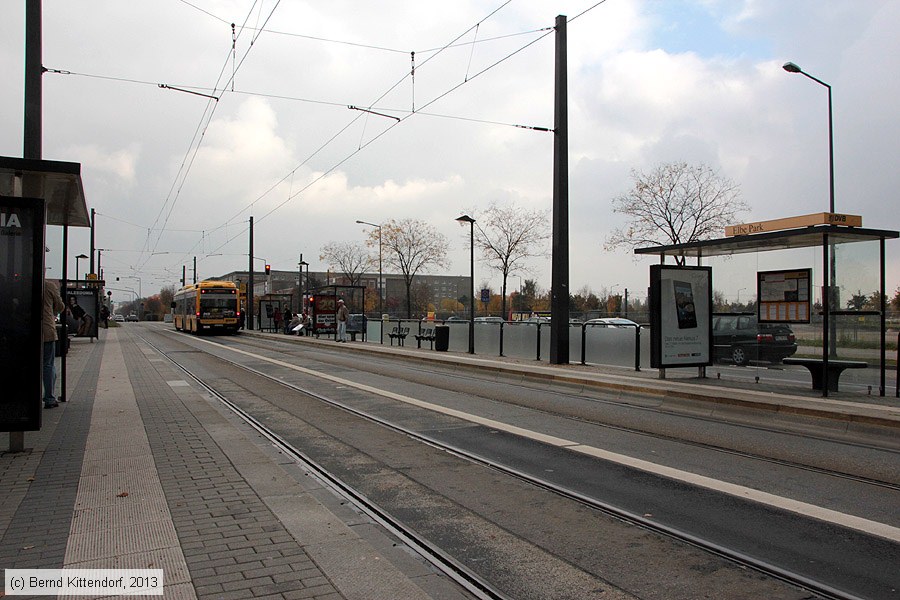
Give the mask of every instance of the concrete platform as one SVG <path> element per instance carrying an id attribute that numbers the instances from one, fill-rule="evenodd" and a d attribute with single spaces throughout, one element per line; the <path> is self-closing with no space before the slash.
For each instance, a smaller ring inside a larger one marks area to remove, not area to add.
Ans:
<path id="1" fill-rule="evenodd" d="M 453 368 L 461 366 L 483 372 L 504 375 L 526 381 L 552 383 L 570 386 L 574 389 L 592 389 L 645 395 L 661 404 L 692 404 L 711 414 L 729 409 L 754 411 L 763 416 L 791 417 L 820 419 L 828 428 L 851 433 L 871 427 L 881 428 L 892 437 L 900 426 L 900 401 L 891 394 L 883 397 L 832 393 L 826 399 L 816 390 L 801 391 L 797 386 L 780 385 L 776 382 L 752 384 L 714 377 L 715 367 L 707 367 L 707 378 L 697 377 L 698 368 L 668 369 L 668 379 L 659 379 L 658 370 L 649 368 L 638 371 L 617 367 L 578 364 L 554 365 L 541 361 L 453 352 L 441 352 L 413 346 L 398 347 L 374 342 L 349 342 L 341 345 L 324 338 L 290 336 L 279 333 L 254 331 L 242 331 L 241 335 L 287 340 L 299 344 L 323 345 L 344 352 L 390 356 L 406 360 L 447 366 Z"/>
<path id="2" fill-rule="evenodd" d="M 366 517 L 358 513 L 195 388 L 153 350 L 137 346 L 121 328 L 101 330 L 101 340 L 74 339 L 67 360 L 69 401 L 45 412 L 42 431 L 25 433 L 26 452 L 0 454 L 0 569 L 162 568 L 165 576 L 165 598 L 240 598 L 393 599 L 462 598 L 458 589 L 398 546 Z"/>

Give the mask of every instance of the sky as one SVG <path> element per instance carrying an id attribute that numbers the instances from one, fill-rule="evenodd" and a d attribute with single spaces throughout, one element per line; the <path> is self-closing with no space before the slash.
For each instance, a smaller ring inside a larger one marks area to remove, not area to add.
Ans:
<path id="1" fill-rule="evenodd" d="M 560 13 L 568 18 L 568 70 L 570 291 L 588 287 L 596 293 L 646 290 L 652 259 L 635 259 L 629 249 L 606 251 L 603 241 L 629 218 L 612 212 L 612 199 L 632 188 L 631 173 L 675 161 L 706 164 L 738 184 L 750 208 L 742 223 L 822 212 L 829 208 L 827 88 L 781 68 L 789 60 L 833 87 L 835 211 L 862 215 L 864 227 L 900 230 L 896 196 L 899 188 L 900 2 L 888 0 L 597 0 L 308 1 L 298 0 L 160 0 L 149 2 L 43 0 L 43 88 L 43 158 L 81 163 L 87 206 L 96 210 L 96 242 L 109 285 L 149 295 L 177 281 L 196 255 L 200 279 L 247 268 L 248 220 L 254 216 L 256 269 L 296 270 L 301 253 L 314 272 L 328 268 L 318 257 L 326 242 L 364 242 L 369 229 L 354 222 L 412 218 L 428 223 L 448 239 L 450 268 L 432 273 L 469 274 L 468 231 L 454 220 L 465 212 L 476 218 L 494 202 L 547 212 L 552 208 L 553 134 L 526 127 L 554 127 L 554 21 Z M 21 157 L 23 129 L 24 0 L 5 0 L 0 11 L 0 155 Z M 718 287 L 728 296 L 748 294 L 747 268 L 818 266 L 814 255 L 758 257 L 722 263 Z M 543 289 L 550 288 L 550 258 L 535 258 L 508 285 L 534 278 Z M 887 242 L 889 295 L 900 285 L 900 242 Z M 61 229 L 48 228 L 50 277 L 61 275 Z M 90 252 L 87 229 L 70 231 L 70 256 Z M 845 268 L 847 287 L 878 285 L 863 259 L 864 278 Z M 475 281 L 499 290 L 500 276 L 477 262 Z"/>

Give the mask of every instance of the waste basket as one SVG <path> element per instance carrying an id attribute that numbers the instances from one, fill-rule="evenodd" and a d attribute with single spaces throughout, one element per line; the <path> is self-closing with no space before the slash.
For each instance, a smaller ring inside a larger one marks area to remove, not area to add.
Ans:
<path id="1" fill-rule="evenodd" d="M 435 351 L 448 351 L 449 347 L 449 343 L 450 327 L 446 325 L 436 325 L 434 333 L 435 337 L 434 344 Z"/>

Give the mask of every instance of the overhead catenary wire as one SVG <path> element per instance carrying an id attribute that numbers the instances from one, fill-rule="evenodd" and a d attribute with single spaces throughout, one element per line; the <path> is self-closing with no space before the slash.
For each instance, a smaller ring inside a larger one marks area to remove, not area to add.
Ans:
<path id="1" fill-rule="evenodd" d="M 342 165 L 351 159 L 368 146 L 378 140 L 389 131 L 414 114 L 419 114 L 411 112 L 392 124 L 383 131 L 327 169 L 286 199 L 261 216 L 255 219 L 255 223 L 258 224 L 326 177 Z M 452 87 L 428 102 L 424 106 L 431 105 L 467 83 L 482 75 L 546 37 L 556 29 L 552 27 L 539 29 L 539 31 L 546 32 L 542 35 L 491 64 L 464 81 Z M 497 123 L 515 127 L 540 131 L 553 131 L 549 128 L 501 123 Z M 248 227 L 242 229 L 239 235 L 235 235 L 221 244 L 216 250 L 222 249 L 247 231 Z M 252 206 L 284 180 L 286 176 L 250 204 Z M 319 149 L 304 161 L 303 165 L 322 149 Z M 338 136 L 340 132 L 332 136 L 332 140 Z M 291 173 L 292 174 L 301 166 L 297 166 Z M 242 209 L 239 214 L 243 214 L 247 209 Z M 321 147 L 326 147 L 331 140 Z M 342 131 L 351 125 L 347 124 Z"/>
<path id="2" fill-rule="evenodd" d="M 513 127 L 538 131 L 552 131 L 552 129 L 537 126 L 516 124 L 507 122 L 473 118 L 461 116 L 447 115 L 435 113 L 423 112 L 424 108 L 433 104 L 456 90 L 467 82 L 478 77 L 503 62 L 545 37 L 554 29 L 551 27 L 534 30 L 534 32 L 548 32 L 525 45 L 489 66 L 473 75 L 469 76 L 469 72 L 472 62 L 472 57 L 474 53 L 474 45 L 477 43 L 484 43 L 496 39 L 506 38 L 525 34 L 533 32 L 524 32 L 491 38 L 477 39 L 480 25 L 483 21 L 491 16 L 508 4 L 512 0 L 508 0 L 483 19 L 467 30 L 448 44 L 434 50 L 438 53 L 449 48 L 464 46 L 470 46 L 470 56 L 463 82 L 446 90 L 441 94 L 431 99 L 423 106 L 417 107 L 413 104 L 413 111 L 409 113 L 404 117 L 397 117 L 390 115 L 382 114 L 379 116 L 386 116 L 393 119 L 397 122 L 388 127 L 376 135 L 370 140 L 364 143 L 361 141 L 356 150 L 343 158 L 335 164 L 314 181 L 307 185 L 295 193 L 289 192 L 288 194 L 289 198 L 266 213 L 258 220 L 261 221 L 304 192 L 313 184 L 352 158 L 360 151 L 383 136 L 395 126 L 410 116 L 414 113 L 438 118 L 458 119 L 459 120 Z M 234 62 L 236 55 L 236 36 L 233 35 L 232 46 L 230 52 L 233 69 L 232 77 L 221 88 L 225 88 L 230 83 L 233 92 L 243 94 L 275 98 L 320 104 L 324 105 L 345 107 L 350 106 L 354 108 L 359 108 L 355 105 L 350 105 L 340 102 L 332 102 L 302 98 L 298 98 L 281 95 L 267 94 L 252 92 L 236 89 L 234 79 L 234 75 L 240 68 Z M 293 179 L 297 171 L 306 164 L 323 149 L 332 142 L 348 128 L 354 124 L 359 115 L 342 128 L 324 144 L 288 173 L 285 177 L 280 180 L 258 198 L 240 210 L 235 217 L 239 216 L 249 210 L 253 210 L 253 206 L 266 196 L 271 190 L 277 188 L 285 179 L 289 177 Z M 430 60 L 435 57 L 431 56 L 418 67 L 414 66 L 407 75 L 402 78 L 374 101 L 367 109 L 359 109 L 366 110 L 369 114 L 373 113 L 378 114 L 382 111 L 403 113 L 392 109 L 388 109 L 378 108 L 376 103 L 403 82 L 406 76 L 413 78 L 415 69 L 425 65 Z M 156 227 L 159 223 L 159 216 L 150 229 L 154 234 L 164 231 L 182 231 L 195 232 L 198 230 L 178 230 L 168 229 L 169 218 L 173 213 L 177 199 L 178 193 L 172 202 L 160 227 Z M 258 33 L 254 36 L 251 46 L 256 41 L 263 31 L 267 33 L 277 33 L 266 29 L 265 28 L 272 13 L 271 11 L 269 15 L 260 28 L 252 28 L 246 25 L 246 21 L 251 17 L 253 8 L 250 14 L 248 14 L 242 29 L 254 30 Z M 137 80 L 112 77 L 89 75 L 77 73 L 59 71 L 60 73 L 86 76 L 135 83 L 160 85 L 154 82 L 145 82 Z M 202 246 L 204 241 L 211 241 L 209 234 L 223 228 L 235 223 L 233 217 L 218 227 L 205 230 L 206 234 L 198 243 Z M 194 149 L 190 159 L 187 163 L 187 170 L 181 179 L 177 189 L 179 193 L 186 180 L 194 157 L 199 149 L 199 142 Z M 201 126 L 198 126 L 198 131 L 201 131 L 201 137 L 200 141 L 202 142 L 202 136 L 211 121 L 213 109 L 211 109 L 208 118 L 201 120 Z M 463 37 L 474 29 L 475 31 L 475 39 L 460 44 L 456 43 Z M 569 21 L 581 16 L 605 2 L 605 0 L 601 0 Z M 230 236 L 230 240 L 224 244 L 226 244 L 240 235 L 247 231 L 247 227 L 241 227 L 238 235 Z M 151 247 L 156 248 L 161 237 L 156 236 L 156 244 Z M 367 47 L 370 45 L 349 43 L 356 46 Z M 242 65 L 247 56 L 248 50 L 241 59 Z M 187 90 L 195 86 L 177 86 Z M 338 41 L 324 38 L 318 38 L 322 41 Z M 182 1 L 184 4 L 196 8 L 188 2 Z M 220 89 L 218 81 L 214 90 Z M 195 138 L 192 142 L 192 147 L 197 138 L 195 131 Z M 412 62 L 414 60 L 414 54 L 410 54 Z M 173 184 L 173 186 L 179 182 L 178 178 Z M 373 49 L 384 49 L 372 46 Z M 299 35 L 297 37 L 313 37 Z M 203 12 L 207 12 L 201 9 L 197 9 Z M 222 22 L 227 23 L 227 21 L 222 20 Z M 184 167 L 185 162 L 181 163 Z M 167 207 L 164 203 L 163 208 Z"/>
<path id="3" fill-rule="evenodd" d="M 363 115 L 358 115 L 348 123 L 298 165 L 287 175 L 283 177 L 240 211 L 233 217 L 221 225 L 213 230 L 221 229 L 241 215 L 252 209 L 254 205 L 266 196 L 286 179 L 307 163 L 357 121 Z M 407 73 L 373 101 L 365 108 L 370 109 L 378 102 L 403 83 L 410 73 Z M 434 58 L 441 52 L 450 47 L 472 30 L 475 26 L 473 25 L 457 36 L 433 55 L 426 60 L 426 63 Z M 512 0 L 507 0 L 500 5 L 479 21 L 479 23 L 483 22 L 494 15 L 504 7 L 508 5 Z M 383 135 L 384 131 L 367 143 L 358 147 L 356 151 L 349 156 L 344 158 L 339 164 L 343 164 L 348 159 L 370 143 Z M 278 205 L 279 208 L 287 202 L 283 202 Z M 333 165 L 332 169 L 337 168 Z"/>
<path id="4" fill-rule="evenodd" d="M 165 229 L 177 203 L 184 185 L 190 172 L 215 111 L 218 103 L 212 105 L 208 101 L 206 107 L 196 130 L 186 157 L 186 161 L 183 161 L 165 202 L 161 208 L 152 227 L 156 226 L 166 207 L 168 207 L 161 230 Z M 234 80 L 235 75 L 243 64 L 253 47 L 253 44 L 263 30 L 259 30 L 241 59 L 240 63 L 234 67 L 232 77 L 222 85 L 223 92 L 227 87 L 229 82 Z M 263 29 L 280 4 L 280 0 L 278 0 L 269 12 L 263 24 Z M 219 74 L 215 87 L 217 90 L 228 62 L 227 58 Z M 157 247 L 162 235 L 161 231 L 152 247 L 147 243 L 146 248 L 152 252 Z M 252 14 L 257 2 L 255 0 L 244 20 L 244 25 Z M 175 189 L 174 197 L 171 195 Z"/>

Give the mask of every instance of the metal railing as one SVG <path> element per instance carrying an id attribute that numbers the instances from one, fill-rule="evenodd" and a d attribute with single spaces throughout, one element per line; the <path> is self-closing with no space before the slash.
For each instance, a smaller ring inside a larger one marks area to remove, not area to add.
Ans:
<path id="1" fill-rule="evenodd" d="M 550 323 L 542 320 L 537 322 L 476 321 L 476 354 L 519 357 L 526 358 L 530 356 L 539 361 L 543 360 L 545 347 L 550 345 L 546 330 Z M 447 325 L 451 327 L 450 350 L 465 351 L 470 321 L 461 319 L 439 320 L 426 320 L 395 318 L 381 320 L 369 319 L 368 339 L 374 343 L 386 344 L 386 332 L 409 328 L 411 338 L 436 325 Z M 628 362 L 628 367 L 641 371 L 641 336 L 643 329 L 640 325 L 611 325 L 599 323 L 579 323 L 570 325 L 570 333 L 575 333 L 570 340 L 570 347 L 575 355 L 580 355 L 580 364 L 614 364 L 622 361 L 587 361 L 589 350 L 595 355 L 602 350 L 602 344 L 588 336 L 588 329 L 599 328 L 610 331 L 610 337 L 623 329 L 633 329 L 633 359 Z M 572 340 L 577 340 L 579 348 L 571 348 Z M 618 358 L 622 358 L 622 353 L 616 353 Z M 533 333 L 528 331 L 533 327 Z"/>

